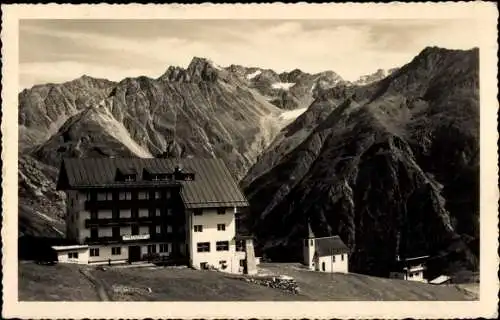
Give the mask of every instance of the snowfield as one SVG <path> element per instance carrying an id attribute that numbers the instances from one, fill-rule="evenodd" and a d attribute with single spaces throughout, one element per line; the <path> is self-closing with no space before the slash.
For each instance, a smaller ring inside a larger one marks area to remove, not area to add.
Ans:
<path id="1" fill-rule="evenodd" d="M 259 70 L 257 70 L 254 72 L 246 75 L 246 77 L 249 81 L 250 80 L 256 77 L 261 74 L 261 71 Z"/>
<path id="2" fill-rule="evenodd" d="M 307 107 L 303 108 L 301 108 L 284 112 L 280 114 L 279 119 L 282 120 L 294 120 L 307 110 Z"/>
<path id="3" fill-rule="evenodd" d="M 101 127 L 105 129 L 109 135 L 113 137 L 118 141 L 119 141 L 125 146 L 132 152 L 139 157 L 144 158 L 152 158 L 153 156 L 150 152 L 133 140 L 128 131 L 123 124 L 117 121 L 109 111 L 108 109 L 104 109 L 104 112 L 97 113 L 97 112 L 93 114 L 94 120 L 101 125 Z"/>
<path id="4" fill-rule="evenodd" d="M 273 89 L 279 89 L 288 90 L 293 86 L 296 84 L 294 83 L 280 82 L 276 82 L 271 85 Z"/>

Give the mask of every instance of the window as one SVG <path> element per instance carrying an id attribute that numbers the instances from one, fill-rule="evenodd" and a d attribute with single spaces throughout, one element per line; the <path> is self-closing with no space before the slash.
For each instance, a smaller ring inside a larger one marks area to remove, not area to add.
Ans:
<path id="1" fill-rule="evenodd" d="M 311 238 L 310 242 L 310 246 L 313 246 L 313 240 Z"/>
<path id="2" fill-rule="evenodd" d="M 149 245 L 147 246 L 147 250 L 148 254 L 155 253 L 156 253 L 156 246 L 154 243 L 153 245 Z"/>
<path id="3" fill-rule="evenodd" d="M 78 252 L 69 252 L 68 254 L 68 258 L 71 259 L 78 259 Z"/>
<path id="4" fill-rule="evenodd" d="M 245 259 L 241 259 L 240 261 L 239 259 L 239 263 L 240 267 L 245 267 Z"/>
<path id="5" fill-rule="evenodd" d="M 224 270 L 225 269 L 227 268 L 227 262 L 226 260 L 223 260 L 219 261 L 220 268 Z"/>
<path id="6" fill-rule="evenodd" d="M 98 229 L 95 227 L 94 227 L 90 229 L 90 235 L 91 239 L 97 239 L 98 237 Z"/>
<path id="7" fill-rule="evenodd" d="M 120 209 L 119 212 L 119 216 L 122 218 L 126 218 L 131 217 L 131 209 Z"/>
<path id="8" fill-rule="evenodd" d="M 194 225 L 194 232 L 202 232 L 203 230 L 203 226 L 201 225 Z"/>
<path id="9" fill-rule="evenodd" d="M 216 250 L 219 251 L 229 251 L 229 242 L 227 241 L 217 241 L 216 244 Z"/>
<path id="10" fill-rule="evenodd" d="M 159 234 L 161 233 L 161 225 L 156 225 L 156 233 Z"/>
<path id="11" fill-rule="evenodd" d="M 159 191 L 155 191 L 155 199 L 161 199 L 161 192 Z"/>
<path id="12" fill-rule="evenodd" d="M 217 230 L 220 231 L 225 231 L 225 224 L 217 224 Z"/>
<path id="13" fill-rule="evenodd" d="M 144 191 L 140 192 L 138 194 L 138 199 L 141 200 L 149 199 L 149 193 Z"/>
<path id="14" fill-rule="evenodd" d="M 91 200 L 91 194 L 92 193 L 89 192 L 85 193 L 86 197 L 86 200 L 89 201 Z"/>
<path id="15" fill-rule="evenodd" d="M 159 244 L 159 252 L 162 253 L 168 252 L 168 244 L 166 243 L 162 243 L 164 244 Z"/>
<path id="16" fill-rule="evenodd" d="M 148 217 L 149 215 L 149 210 L 145 208 L 141 208 L 137 210 L 139 211 L 138 213 L 139 217 Z"/>
<path id="17" fill-rule="evenodd" d="M 119 199 L 122 200 L 131 200 L 131 192 L 120 192 L 119 195 Z"/>
<path id="18" fill-rule="evenodd" d="M 332 257 L 332 262 L 335 263 L 336 261 L 336 257 L 334 254 Z"/>
<path id="19" fill-rule="evenodd" d="M 341 260 L 344 261 L 344 254 L 341 255 Z"/>
<path id="20" fill-rule="evenodd" d="M 112 247 L 112 255 L 121 255 L 121 247 Z"/>
<path id="21" fill-rule="evenodd" d="M 90 255 L 91 257 L 95 257 L 99 256 L 99 248 L 91 248 L 90 251 Z"/>
<path id="22" fill-rule="evenodd" d="M 168 208 L 170 209 L 167 209 L 167 216 L 171 216 L 172 214 L 172 209 Z"/>
<path id="23" fill-rule="evenodd" d="M 202 209 L 195 209 L 193 213 L 194 213 L 195 216 L 201 216 L 202 214 Z"/>
<path id="24" fill-rule="evenodd" d="M 197 243 L 197 252 L 209 252 L 210 250 L 210 243 L 208 242 L 200 242 L 202 243 Z"/>
<path id="25" fill-rule="evenodd" d="M 226 213 L 226 212 L 225 208 L 218 208 L 217 213 L 217 214 L 222 215 Z"/>
<path id="26" fill-rule="evenodd" d="M 90 216 L 91 220 L 97 220 L 98 218 L 97 210 L 93 210 L 90 212 L 91 218 Z"/>
<path id="27" fill-rule="evenodd" d="M 206 262 L 201 262 L 200 264 L 200 268 L 204 270 L 207 269 L 208 269 L 208 263 Z"/>
<path id="28" fill-rule="evenodd" d="M 161 216 L 161 210 L 158 208 L 156 208 L 156 214 L 155 212 L 156 216 Z"/>
<path id="29" fill-rule="evenodd" d="M 245 242 L 242 240 L 238 240 L 236 243 L 236 251 L 239 252 L 245 252 Z"/>
<path id="30" fill-rule="evenodd" d="M 115 238 L 119 238 L 120 236 L 120 227 L 112 227 L 112 237 Z"/>
<path id="31" fill-rule="evenodd" d="M 170 199 L 171 195 L 171 194 L 170 190 L 167 190 L 166 193 L 166 199 Z"/>
<path id="32" fill-rule="evenodd" d="M 173 226 L 169 225 L 167 227 L 167 233 L 172 233 L 172 227 Z"/>
<path id="33" fill-rule="evenodd" d="M 125 175 L 124 181 L 129 182 L 135 181 L 136 179 L 135 175 L 127 175 L 126 177 Z"/>
<path id="34" fill-rule="evenodd" d="M 98 193 L 97 196 L 97 200 L 100 201 L 106 200 L 106 194 L 104 193 Z"/>

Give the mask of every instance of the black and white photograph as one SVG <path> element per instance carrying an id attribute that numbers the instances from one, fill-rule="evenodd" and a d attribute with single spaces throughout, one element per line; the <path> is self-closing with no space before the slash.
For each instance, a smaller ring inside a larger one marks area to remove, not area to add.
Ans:
<path id="1" fill-rule="evenodd" d="M 161 317 L 349 317 L 431 318 L 498 316 L 498 204 L 496 7 L 482 2 L 468 3 L 337 5 L 120 5 L 3 5 L 2 56 L 3 261 L 4 317 L 132 318 Z M 183 307 L 171 307 L 173 302 L 190 303 Z"/>

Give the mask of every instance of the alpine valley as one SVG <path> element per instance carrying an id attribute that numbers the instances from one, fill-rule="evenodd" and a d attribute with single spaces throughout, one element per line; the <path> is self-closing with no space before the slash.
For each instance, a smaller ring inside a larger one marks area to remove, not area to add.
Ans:
<path id="1" fill-rule="evenodd" d="M 479 49 L 465 51 L 428 47 L 407 64 L 396 69 L 378 71 L 353 82 L 345 81 L 332 70 L 311 75 L 298 69 L 281 73 L 266 69 L 236 65 L 221 67 L 207 59 L 195 57 L 187 68 L 170 67 L 157 79 L 141 76 L 116 82 L 84 76 L 66 83 L 38 85 L 19 93 L 19 235 L 58 237 L 64 236 L 65 197 L 54 188 L 62 157 L 110 157 L 127 156 L 150 157 L 222 157 L 247 194 L 252 210 L 245 218 L 246 225 L 255 234 L 258 253 L 274 260 L 296 260 L 309 221 L 316 236 L 340 235 L 352 250 L 351 271 L 386 276 L 396 256 L 431 255 L 430 272 L 478 270 L 479 243 Z"/>

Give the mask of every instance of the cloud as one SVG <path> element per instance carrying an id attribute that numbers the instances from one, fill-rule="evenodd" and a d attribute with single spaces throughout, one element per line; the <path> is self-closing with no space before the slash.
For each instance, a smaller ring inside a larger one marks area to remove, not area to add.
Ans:
<path id="1" fill-rule="evenodd" d="M 72 80 L 81 70 L 88 75 L 116 80 L 120 77 L 141 75 L 158 76 L 170 65 L 186 66 L 193 56 L 207 57 L 222 65 L 237 64 L 270 68 L 279 72 L 299 68 L 308 72 L 333 70 L 348 80 L 352 80 L 381 68 L 391 68 L 407 63 L 426 46 L 433 45 L 450 48 L 466 49 L 477 45 L 477 26 L 471 21 L 457 20 L 259 20 L 32 20 L 20 22 L 20 85 L 24 87 L 43 82 Z"/>

